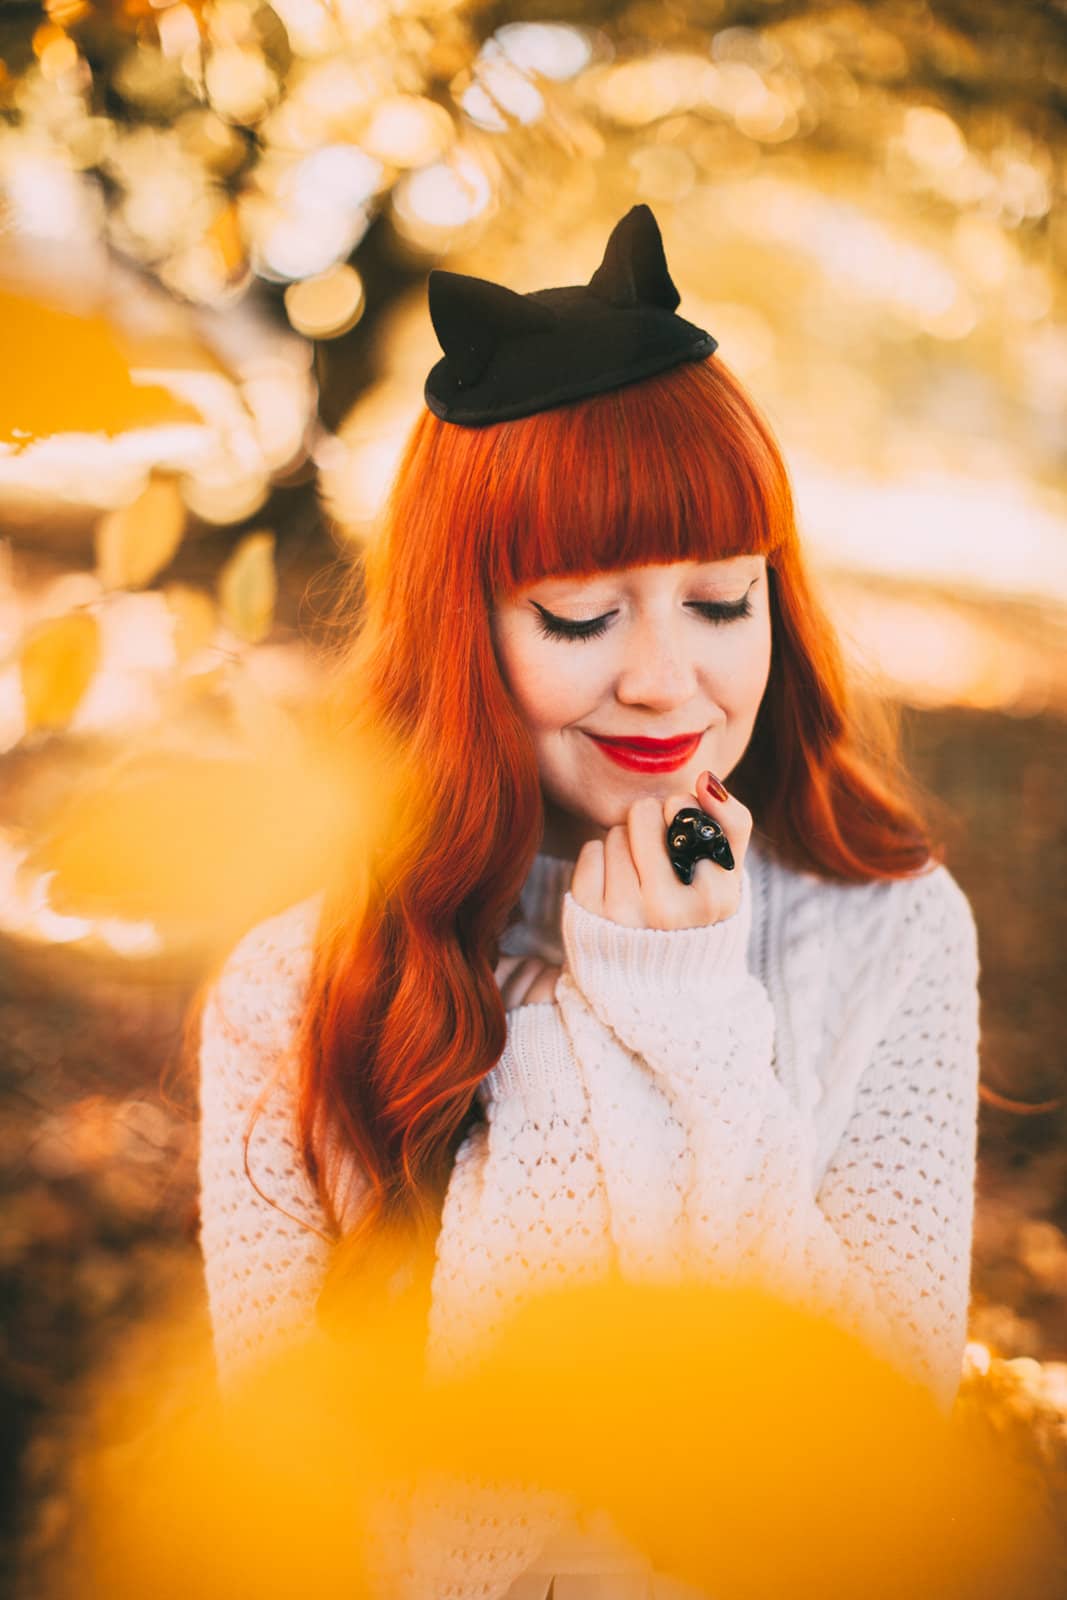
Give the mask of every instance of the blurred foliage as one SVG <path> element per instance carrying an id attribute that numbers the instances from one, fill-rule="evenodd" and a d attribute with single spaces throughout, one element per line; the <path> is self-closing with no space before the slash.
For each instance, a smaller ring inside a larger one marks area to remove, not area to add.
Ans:
<path id="1" fill-rule="evenodd" d="M 5 400 L 0 416 L 0 440 L 14 443 L 46 433 L 103 431 L 116 434 L 134 426 L 145 426 L 164 420 L 195 419 L 198 414 L 162 389 L 132 383 L 127 358 L 117 344 L 113 325 L 102 315 L 82 316 L 40 303 L 32 296 L 0 293 L 0 325 L 5 331 Z M 69 363 L 72 347 L 80 345 L 86 370 L 92 374 L 92 387 L 56 381 Z"/>
<path id="2" fill-rule="evenodd" d="M 132 1407 L 107 1406 L 84 1473 L 76 1552 L 64 1593 L 87 1600 L 156 1594 L 221 1600 L 238 1592 L 286 1600 L 304 1587 L 337 1600 L 390 1591 L 364 1581 L 380 1555 L 381 1488 L 412 1485 L 417 1513 L 428 1489 L 433 1512 L 411 1549 L 417 1571 L 441 1560 L 452 1570 L 458 1548 L 476 1563 L 483 1535 L 491 1548 L 531 1485 L 535 1530 L 545 1510 L 605 1512 L 628 1543 L 703 1593 L 748 1600 L 850 1600 L 859 1592 L 879 1600 L 917 1591 L 944 1600 L 1024 1600 L 1057 1593 L 1067 1573 L 1065 1528 L 1033 1467 L 1003 1444 L 1020 1409 L 1020 1374 L 997 1365 L 974 1384 L 949 1425 L 927 1395 L 819 1315 L 747 1286 L 629 1284 L 615 1275 L 592 1284 L 537 1285 L 477 1364 L 424 1383 L 417 1359 L 422 1312 L 402 1304 L 372 1319 L 362 1303 L 339 1336 L 320 1331 L 249 1375 L 220 1418 L 201 1381 L 163 1379 L 170 1417 L 128 1439 Z"/>
<path id="3" fill-rule="evenodd" d="M 1 1368 L 9 1461 L 21 1463 L 8 1540 L 19 1540 L 23 1574 L 17 1600 L 42 1600 L 46 1576 L 66 1553 L 72 1507 L 71 1460 L 89 1425 L 89 1398 L 107 1370 L 111 1406 L 136 1415 L 167 1350 L 178 1397 L 183 1376 L 200 1381 L 211 1356 L 196 1237 L 196 1085 L 175 1076 L 190 975 L 160 959 L 141 976 L 71 949 L 10 946 L 0 972 L 0 1279 L 10 1318 Z M 952 863 L 978 914 L 983 981 L 982 1077 L 1001 1093 L 1037 1103 L 1063 1091 L 1062 1025 L 1055 980 L 1067 895 L 1037 890 L 1041 877 L 1062 872 L 1062 808 L 1053 778 L 1067 756 L 1067 724 L 957 710 L 908 714 L 905 739 L 917 770 L 967 822 L 953 842 Z M 1029 1484 L 1032 1504 L 1047 1500 L 1067 1532 L 1067 1108 L 1023 1118 L 990 1103 L 983 1106 L 970 1332 L 975 1345 L 959 1404 Z M 180 1335 L 163 1345 L 150 1319 L 173 1304 L 189 1314 Z M 1021 793 L 1028 811 L 1026 830 L 1003 826 Z M 1028 1010 L 1031 987 L 1044 1003 Z M 128 1425 L 131 1446 L 142 1423 Z M 1033 1600 L 1053 1600 L 1051 1587 Z"/>
<path id="4" fill-rule="evenodd" d="M 69 1460 L 86 1424 L 87 1384 L 111 1359 L 131 1392 L 151 1385 L 158 1346 L 127 1337 L 169 1299 L 198 1303 L 193 1085 L 166 1092 L 191 988 L 209 953 L 316 882 L 346 829 L 371 826 L 377 767 L 319 767 L 304 738 L 325 648 L 338 642 L 315 607 L 368 540 L 436 349 L 424 307 L 425 273 L 437 262 L 523 287 L 588 278 L 611 222 L 638 199 L 654 206 L 687 316 L 706 325 L 779 428 L 830 607 L 856 658 L 907 704 L 910 760 L 956 818 L 948 860 L 977 911 L 983 978 L 983 1108 L 970 1367 L 960 1402 L 1063 1516 L 1067 1501 L 1067 1121 L 1063 1049 L 1065 663 L 1067 14 L 1037 0 L 855 4 L 706 0 L 691 3 L 261 0 L 6 0 L 0 7 L 0 582 L 0 1270 L 11 1318 L 0 1358 L 7 1436 L 6 1552 L 20 1546 L 20 1600 L 39 1600 L 70 1526 Z M 184 1360 L 204 1361 L 203 1302 Z"/>

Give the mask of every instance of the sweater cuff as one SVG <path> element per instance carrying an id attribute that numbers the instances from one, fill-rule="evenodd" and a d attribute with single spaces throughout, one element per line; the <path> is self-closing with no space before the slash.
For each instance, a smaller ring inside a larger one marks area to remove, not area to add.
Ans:
<path id="1" fill-rule="evenodd" d="M 486 1101 L 517 1096 L 524 1101 L 534 1097 L 549 1098 L 553 1104 L 581 1100 L 580 1082 L 568 1035 L 557 1003 L 547 1001 L 519 1006 L 506 1012 L 507 1042 L 500 1058 L 480 1082 L 478 1092 Z"/>
<path id="2" fill-rule="evenodd" d="M 744 976 L 747 972 L 747 948 L 752 919 L 752 891 L 749 873 L 743 865 L 739 909 L 719 923 L 684 929 L 637 929 L 619 924 L 581 907 L 568 889 L 563 899 L 561 933 L 568 966 L 577 988 L 591 1001 L 606 991 L 630 994 L 649 990 L 662 995 L 689 995 L 712 979 Z"/>

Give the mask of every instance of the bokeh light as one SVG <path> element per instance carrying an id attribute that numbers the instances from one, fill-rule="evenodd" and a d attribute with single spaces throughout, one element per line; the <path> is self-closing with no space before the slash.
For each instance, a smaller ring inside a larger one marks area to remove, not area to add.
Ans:
<path id="1" fill-rule="evenodd" d="M 951 862 L 975 903 L 983 962 L 983 1079 L 1001 1101 L 985 1109 L 965 1401 L 1067 1506 L 1067 1221 L 1062 1116 L 1062 795 L 1057 773 L 1067 707 L 1067 234 L 1063 28 L 1049 7 L 900 8 L 567 6 L 529 11 L 437 0 L 50 0 L 0 7 L 0 918 L 4 944 L 0 1260 L 14 1304 L 8 1370 L 28 1600 L 50 1599 L 43 1570 L 70 1530 L 69 1463 L 88 1376 L 196 1254 L 180 1221 L 195 1194 L 195 1110 L 168 1106 L 158 1080 L 176 1058 L 177 1017 L 207 962 L 255 920 L 309 891 L 349 836 L 375 826 L 387 768 L 378 751 L 319 752 L 307 731 L 324 684 L 331 586 L 372 543 L 438 347 L 426 310 L 426 273 L 439 265 L 522 288 L 588 281 L 611 225 L 636 202 L 654 206 L 683 314 L 716 335 L 720 357 L 751 388 L 784 446 L 811 568 L 857 683 L 898 709 L 919 776 L 950 809 Z M 642 1437 L 663 1470 L 642 1505 L 600 1464 L 606 1500 L 644 1536 L 656 1503 L 699 1572 L 711 1529 L 703 1501 L 670 1446 L 671 1404 Z M 211 1472 L 179 1485 L 166 1538 L 210 1561 L 205 1529 L 226 1523 L 225 1455 L 210 1454 Z M 352 1575 L 351 1550 L 322 1545 L 322 1590 Z M 822 1516 L 806 1437 L 798 1508 Z M 589 1472 L 580 1452 L 561 1461 L 554 1435 L 545 1462 Z M 802 1401 L 774 1371 L 763 1395 Z M 263 1597 L 288 1568 L 255 1568 Z M 877 1592 L 869 1561 L 851 1591 Z"/>

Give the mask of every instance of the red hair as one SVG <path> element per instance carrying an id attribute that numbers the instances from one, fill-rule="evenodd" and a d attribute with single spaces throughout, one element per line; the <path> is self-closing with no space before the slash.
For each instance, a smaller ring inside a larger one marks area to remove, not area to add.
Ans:
<path id="1" fill-rule="evenodd" d="M 800 547 L 788 473 L 771 428 L 717 355 L 613 391 L 523 418 L 479 428 L 452 426 L 425 410 L 410 433 L 377 537 L 338 598 L 343 633 L 317 723 L 332 749 L 388 749 L 396 758 L 383 798 L 391 825 L 373 840 L 357 840 L 325 890 L 297 1047 L 300 1061 L 299 1131 L 306 1168 L 337 1230 L 349 1182 L 361 1190 L 360 1214 L 335 1253 L 327 1288 L 337 1288 L 395 1223 L 429 1246 L 456 1148 L 477 1106 L 474 1091 L 506 1045 L 505 1012 L 494 974 L 498 943 L 541 841 L 542 799 L 533 747 L 499 672 L 490 632 L 491 602 L 547 575 L 589 573 L 628 565 L 761 554 L 768 563 L 772 632 L 770 677 L 748 748 L 729 778 L 770 851 L 785 863 L 846 883 L 903 877 L 938 863 L 917 806 L 918 787 L 901 766 L 892 714 L 849 686 L 835 632 L 812 590 Z"/>

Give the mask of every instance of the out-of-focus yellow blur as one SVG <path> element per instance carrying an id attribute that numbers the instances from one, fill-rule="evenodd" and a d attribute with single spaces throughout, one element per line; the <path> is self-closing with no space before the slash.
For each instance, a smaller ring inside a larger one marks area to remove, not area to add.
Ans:
<path id="1" fill-rule="evenodd" d="M 318 890 L 359 841 L 372 850 L 376 835 L 390 826 L 389 784 L 394 780 L 380 750 L 367 748 L 354 764 L 351 751 L 328 753 L 310 739 L 298 723 L 267 698 L 246 687 L 238 692 L 244 743 L 243 752 L 212 758 L 205 749 L 182 749 L 172 733 L 166 741 L 133 741 L 119 756 L 81 778 L 58 798 L 18 863 L 22 894 L 13 893 L 8 910 L 23 937 L 120 941 L 127 956 L 137 951 L 116 929 L 142 930 L 142 955 L 226 942 L 257 919 Z M 47 885 L 47 904 L 34 898 L 33 885 Z"/>
<path id="2" fill-rule="evenodd" d="M 115 436 L 131 429 L 185 421 L 201 422 L 198 412 L 158 385 L 134 383 L 130 369 L 130 351 L 123 349 L 111 320 L 101 312 L 78 314 L 25 295 L 0 290 L 0 348 L 3 352 L 3 382 L 0 386 L 0 441 L 17 445 L 37 437 L 65 433 L 103 433 Z"/>
<path id="3" fill-rule="evenodd" d="M 370 1304 L 339 1336 L 314 1329 L 247 1373 L 217 1410 L 207 1368 L 179 1394 L 165 1373 L 140 1415 L 101 1392 L 96 1436 L 81 1465 L 81 1508 L 71 1600 L 131 1600 L 135 1597 L 288 1600 L 298 1591 L 351 1598 L 374 1591 L 385 1525 L 375 1499 L 382 1492 L 415 1519 L 411 1555 L 432 1594 L 446 1586 L 449 1561 L 472 1562 L 498 1541 L 513 1495 L 529 1494 L 533 1529 L 546 1538 L 573 1516 L 606 1513 L 626 1546 L 717 1600 L 856 1600 L 897 1600 L 908 1592 L 951 1600 L 1052 1594 L 1056 1547 L 1039 1507 L 973 1421 L 946 1420 L 928 1395 L 828 1320 L 750 1287 L 629 1284 L 615 1278 L 530 1297 L 478 1361 L 428 1383 L 417 1369 L 415 1330 Z"/>

